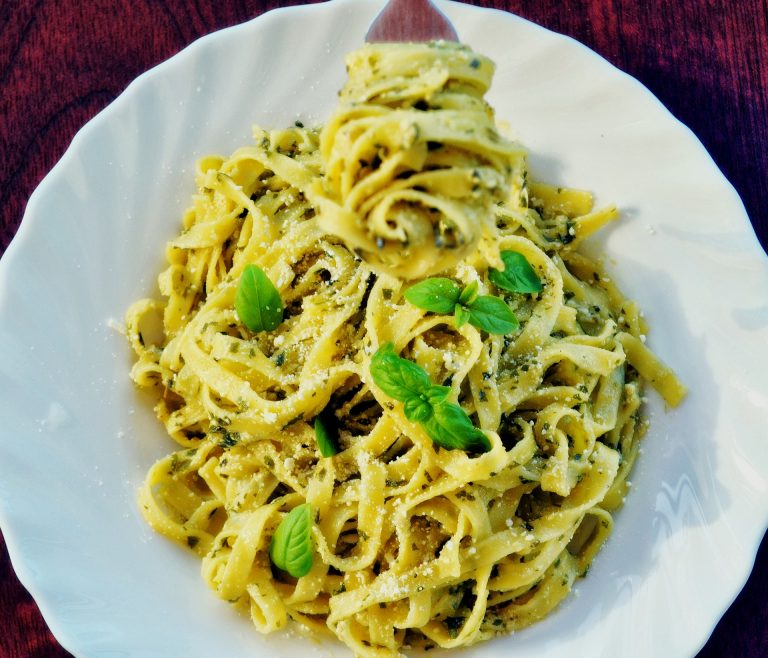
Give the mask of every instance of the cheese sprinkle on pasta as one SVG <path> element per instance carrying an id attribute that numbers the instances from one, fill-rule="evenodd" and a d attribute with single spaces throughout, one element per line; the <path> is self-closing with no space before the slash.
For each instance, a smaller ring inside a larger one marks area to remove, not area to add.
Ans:
<path id="1" fill-rule="evenodd" d="M 159 276 L 160 299 L 139 300 L 127 312 L 128 337 L 137 356 L 131 375 L 137 386 L 156 392 L 156 413 L 178 448 L 151 468 L 138 498 L 148 524 L 201 557 L 203 576 L 217 595 L 248 615 L 263 634 L 284 628 L 291 619 L 316 632 L 331 632 L 361 658 L 399 657 L 409 647 L 461 647 L 527 626 L 551 612 L 585 573 L 612 528 L 612 513 L 622 504 L 646 424 L 640 412 L 644 386 L 649 382 L 672 407 L 682 400 L 686 390 L 644 343 L 648 329 L 639 310 L 578 247 L 584 239 L 618 216 L 614 206 L 594 210 L 590 193 L 531 181 L 522 148 L 500 137 L 483 97 L 494 65 L 463 47 L 444 44 L 367 46 L 348 57 L 349 78 L 338 109 L 323 129 L 255 130 L 255 143 L 227 157 L 209 156 L 197 163 L 197 192 L 179 235 L 166 246 L 168 266 Z M 253 305 L 266 298 L 272 286 L 283 304 L 276 328 L 252 327 Z M 537 291 L 514 290 L 509 254 L 525 265 Z M 412 291 L 425 280 L 443 292 L 428 310 Z M 501 305 L 513 316 L 515 329 L 502 330 L 487 317 Z M 381 355 L 411 375 L 392 383 L 396 373 L 380 370 Z M 454 450 L 434 438 L 454 421 L 463 429 L 449 432 Z M 460 448 L 468 427 L 482 442 Z M 451 416 L 438 429 L 429 422 Z"/>

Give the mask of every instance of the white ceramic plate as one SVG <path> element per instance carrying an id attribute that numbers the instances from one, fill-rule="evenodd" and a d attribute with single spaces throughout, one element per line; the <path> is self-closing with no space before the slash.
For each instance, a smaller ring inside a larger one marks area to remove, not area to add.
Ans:
<path id="1" fill-rule="evenodd" d="M 382 0 L 336 0 L 327 4 L 274 11 L 246 24 L 208 36 L 137 80 L 119 99 L 86 126 L 31 199 L 21 229 L 0 264 L 0 419 L 0 519 L 15 568 L 61 643 L 79 657 L 228 656 L 349 655 L 345 649 L 288 634 L 263 637 L 210 592 L 199 576 L 198 560 L 150 531 L 138 514 L 134 494 L 150 463 L 171 448 L 146 399 L 135 392 L 127 376 L 132 359 L 124 340 L 110 326 L 135 298 L 154 293 L 165 241 L 179 230 L 181 214 L 193 189 L 192 164 L 202 153 L 228 152 L 249 141 L 251 127 L 321 122 L 331 109 L 344 76 L 343 55 L 358 46 Z M 549 618 L 533 628 L 465 651 L 461 656 L 563 658 L 576 656 L 677 657 L 694 655 L 746 579 L 768 517 L 768 444 L 766 440 L 768 349 L 768 266 L 739 200 L 694 136 L 674 119 L 645 88 L 575 42 L 507 14 L 452 3 L 442 5 L 465 41 L 499 63 L 490 101 L 531 150 L 533 170 L 544 179 L 596 190 L 601 202 L 617 201 L 625 216 L 594 245 L 607 252 L 614 277 L 642 306 L 653 329 L 649 341 L 692 389 L 680 410 L 666 414 L 655 396 L 651 401 L 652 427 L 633 478 L 634 490 L 611 538 L 577 592 Z"/>

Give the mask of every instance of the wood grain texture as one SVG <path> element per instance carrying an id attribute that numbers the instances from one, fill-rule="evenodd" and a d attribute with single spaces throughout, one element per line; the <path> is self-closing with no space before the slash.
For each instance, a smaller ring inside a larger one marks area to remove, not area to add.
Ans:
<path id="1" fill-rule="evenodd" d="M 18 227 L 27 200 L 33 189 L 63 154 L 77 130 L 118 95 L 133 78 L 208 32 L 241 22 L 277 6 L 301 4 L 293 1 L 211 0 L 1 0 L 0 5 L 0 254 L 5 249 Z M 508 10 L 548 28 L 572 36 L 645 84 L 679 119 L 693 130 L 740 194 L 764 249 L 768 244 L 768 10 L 767 0 L 644 0 L 476 0 L 471 4 Z M 768 655 L 768 541 L 764 540 L 751 578 L 700 653 L 701 658 L 762 658 Z M 62 658 L 70 655 L 55 642 L 33 601 L 16 578 L 0 536 L 0 658 Z"/>

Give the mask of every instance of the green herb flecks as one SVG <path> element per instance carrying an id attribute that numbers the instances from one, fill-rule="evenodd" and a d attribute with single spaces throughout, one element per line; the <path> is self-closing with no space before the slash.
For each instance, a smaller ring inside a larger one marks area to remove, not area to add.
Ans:
<path id="1" fill-rule="evenodd" d="M 448 401 L 450 388 L 432 384 L 425 370 L 415 363 L 395 354 L 392 343 L 387 343 L 379 348 L 372 358 L 370 369 L 374 382 L 384 393 L 403 403 L 405 416 L 411 421 L 419 423 L 430 438 L 438 445 L 449 450 L 458 449 L 469 451 L 488 451 L 492 448 L 488 436 L 472 424 L 471 420 L 461 406 Z"/>
<path id="2" fill-rule="evenodd" d="M 282 322 L 283 314 L 283 303 L 278 291 L 272 282 L 258 266 L 249 263 L 244 269 L 239 282 L 235 299 L 235 307 L 238 317 L 251 332 L 272 331 Z"/>
<path id="3" fill-rule="evenodd" d="M 296 578 L 304 577 L 311 570 L 313 561 L 312 522 L 312 512 L 310 504 L 306 503 L 296 507 L 283 518 L 272 539 L 270 547 L 270 558 L 274 565 Z"/>

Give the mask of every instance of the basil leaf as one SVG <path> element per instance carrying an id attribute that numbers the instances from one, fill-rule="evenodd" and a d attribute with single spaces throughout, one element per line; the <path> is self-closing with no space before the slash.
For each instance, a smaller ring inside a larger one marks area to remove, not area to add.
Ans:
<path id="1" fill-rule="evenodd" d="M 469 309 L 470 316 L 469 321 L 472 325 L 491 334 L 505 335 L 511 333 L 519 328 L 519 322 L 505 301 L 497 297 L 491 296 L 479 296 Z"/>
<path id="2" fill-rule="evenodd" d="M 282 322 L 283 312 L 283 304 L 278 291 L 272 282 L 258 266 L 249 263 L 244 269 L 239 282 L 235 298 L 235 308 L 238 316 L 248 329 L 253 332 L 272 331 Z"/>
<path id="3" fill-rule="evenodd" d="M 491 444 L 485 433 L 474 426 L 465 411 L 458 405 L 444 401 L 434 406 L 432 416 L 422 424 L 426 432 L 434 442 L 446 449 L 461 449 L 466 451 L 473 450 L 486 452 L 491 450 Z"/>
<path id="4" fill-rule="evenodd" d="M 386 343 L 377 350 L 371 361 L 370 371 L 376 385 L 389 395 L 404 403 L 404 413 L 409 420 L 420 423 L 432 440 L 439 445 L 448 449 L 480 450 L 487 451 L 491 449 L 490 442 L 485 434 L 473 426 L 471 420 L 460 406 L 446 401 L 451 390 L 449 387 L 431 384 L 426 371 L 417 364 L 397 356 L 394 352 L 392 343 Z M 494 297 L 508 309 L 503 301 Z M 484 298 L 480 297 L 475 303 Z"/>
<path id="5" fill-rule="evenodd" d="M 424 422 L 432 416 L 433 410 L 429 400 L 423 395 L 410 397 L 404 403 L 404 414 L 411 422 Z"/>
<path id="6" fill-rule="evenodd" d="M 396 400 L 404 402 L 410 398 L 426 392 L 430 388 L 431 383 L 427 374 L 420 366 L 408 360 L 397 356 L 394 352 L 392 343 L 387 343 L 378 349 L 371 360 L 370 371 L 375 384 L 385 393 Z"/>
<path id="7" fill-rule="evenodd" d="M 470 320 L 470 313 L 469 309 L 464 306 L 460 304 L 456 304 L 454 311 L 455 324 L 456 328 L 459 328 L 465 324 Z"/>
<path id="8" fill-rule="evenodd" d="M 449 314 L 453 312 L 454 307 L 458 301 L 461 294 L 461 289 L 455 282 L 447 278 L 436 277 L 427 279 L 408 288 L 404 294 L 407 301 L 416 306 L 425 310 L 441 314 Z"/>
<path id="9" fill-rule="evenodd" d="M 270 559 L 278 568 L 288 572 L 292 577 L 299 578 L 306 575 L 311 569 L 313 560 L 312 523 L 312 512 L 310 504 L 306 503 L 296 507 L 282 519 L 272 539 L 270 547 Z"/>
<path id="10" fill-rule="evenodd" d="M 425 393 L 426 397 L 431 404 L 434 405 L 445 400 L 451 392 L 451 388 L 446 386 L 432 385 Z"/>
<path id="11" fill-rule="evenodd" d="M 339 452 L 337 437 L 335 431 L 332 430 L 332 420 L 329 414 L 323 412 L 315 418 L 314 425 L 314 430 L 317 444 L 320 452 L 323 457 L 331 457 Z"/>
<path id="12" fill-rule="evenodd" d="M 479 285 L 477 281 L 472 281 L 469 285 L 465 287 L 461 294 L 459 298 L 459 304 L 470 306 L 477 298 Z"/>
<path id="13" fill-rule="evenodd" d="M 539 278 L 532 267 L 521 253 L 513 251 L 502 251 L 500 256 L 506 268 L 502 271 L 491 268 L 489 272 L 489 278 L 498 288 L 512 292 L 536 293 L 541 291 L 543 287 Z"/>

